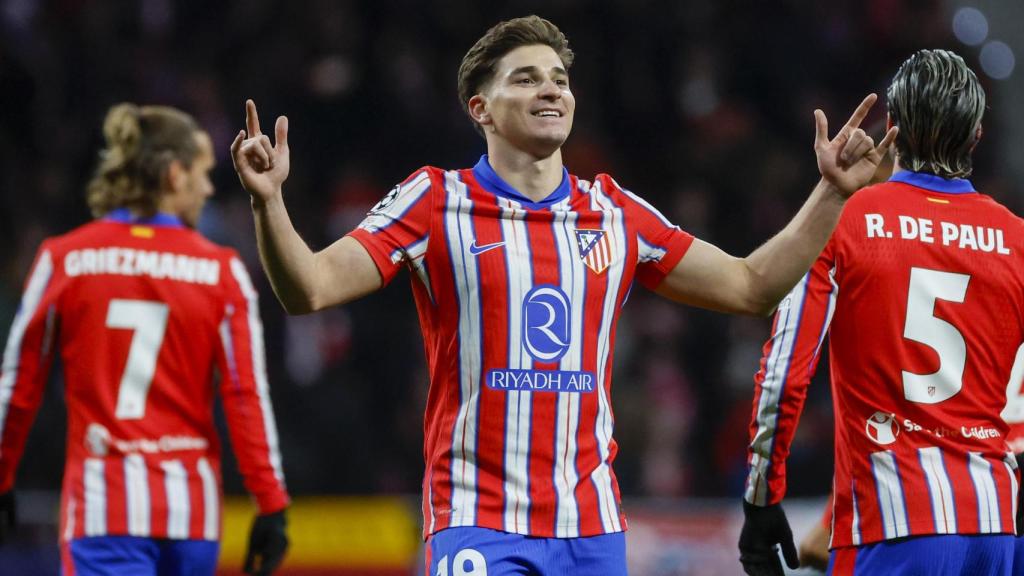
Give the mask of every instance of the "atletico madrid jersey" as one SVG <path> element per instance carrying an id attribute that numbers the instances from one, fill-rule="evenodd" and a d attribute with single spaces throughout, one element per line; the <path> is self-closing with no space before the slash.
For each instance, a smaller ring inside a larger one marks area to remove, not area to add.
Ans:
<path id="1" fill-rule="evenodd" d="M 612 465 L 618 448 L 612 434 L 614 421 L 610 399 L 613 347 L 618 316 L 634 280 L 654 288 L 683 256 L 693 238 L 668 222 L 658 211 L 602 174 L 588 182 L 564 172 L 561 184 L 548 198 L 534 203 L 502 180 L 483 157 L 473 169 L 446 171 L 426 166 L 393 189 L 351 234 L 367 249 L 387 282 L 404 266 L 410 268 L 431 380 L 425 417 L 425 470 L 423 505 L 425 536 L 451 526 L 478 526 L 519 534 L 550 537 L 574 537 L 624 531 L 626 527 Z"/>
<path id="2" fill-rule="evenodd" d="M 214 394 L 220 392 L 231 439 L 246 486 L 264 513 L 282 509 L 288 504 L 265 372 L 263 341 L 256 290 L 235 251 L 213 244 L 169 215 L 134 221 L 126 210 L 117 212 L 41 244 L 5 347 L 0 388 L 0 492 L 11 489 L 31 422 L 40 403 L 51 361 L 58 354 L 62 361 L 68 418 L 66 464 L 63 483 L 61 523 L 64 540 L 86 536 L 123 535 L 160 538 L 217 540 L 220 533 L 220 446 L 213 418 Z"/>
<path id="3" fill-rule="evenodd" d="M 832 548 L 920 535 L 1014 533 L 1018 472 L 1007 442 L 1009 427 L 1002 416 L 1020 401 L 1020 348 L 1024 338 L 1024 227 L 1020 219 L 989 197 L 976 192 L 970 182 L 902 170 L 888 182 L 859 191 L 847 203 L 834 235 L 809 273 L 780 304 L 757 376 L 746 500 L 756 504 L 778 503 L 785 491 L 785 461 L 824 336 L 829 333 L 831 374 L 836 422 Z"/>

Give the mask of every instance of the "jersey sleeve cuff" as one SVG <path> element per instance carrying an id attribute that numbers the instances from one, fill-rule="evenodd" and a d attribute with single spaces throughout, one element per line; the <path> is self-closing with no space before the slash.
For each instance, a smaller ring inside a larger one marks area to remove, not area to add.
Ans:
<path id="1" fill-rule="evenodd" d="M 657 262 L 653 262 L 647 266 L 641 266 L 637 268 L 637 279 L 642 285 L 651 290 L 656 289 L 684 256 L 694 241 L 693 236 L 676 228 L 666 244 L 666 253 Z"/>
<path id="2" fill-rule="evenodd" d="M 383 244 L 376 239 L 370 232 L 360 228 L 356 228 L 347 234 L 361 244 L 371 257 L 379 272 L 382 279 L 382 286 L 387 286 L 390 282 L 397 274 L 399 267 L 391 258 Z"/>

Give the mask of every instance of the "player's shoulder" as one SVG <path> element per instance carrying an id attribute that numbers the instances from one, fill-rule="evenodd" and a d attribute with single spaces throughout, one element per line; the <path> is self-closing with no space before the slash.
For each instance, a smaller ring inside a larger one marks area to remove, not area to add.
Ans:
<path id="1" fill-rule="evenodd" d="M 41 244 L 41 248 L 53 252 L 66 252 L 84 246 L 95 244 L 110 235 L 110 231 L 103 220 L 93 220 L 62 233 L 45 238 Z"/>
<path id="2" fill-rule="evenodd" d="M 631 192 L 611 175 L 607 173 L 599 173 L 588 179 L 570 174 L 570 178 L 575 184 L 576 189 L 581 193 L 586 194 L 600 194 L 613 197 L 632 196 Z"/>
<path id="3" fill-rule="evenodd" d="M 895 197 L 899 195 L 899 190 L 894 186 L 892 182 L 881 182 L 863 188 L 859 190 L 850 197 L 846 204 L 846 209 L 854 208 L 853 209 L 874 207 L 883 204 L 892 203 Z"/>

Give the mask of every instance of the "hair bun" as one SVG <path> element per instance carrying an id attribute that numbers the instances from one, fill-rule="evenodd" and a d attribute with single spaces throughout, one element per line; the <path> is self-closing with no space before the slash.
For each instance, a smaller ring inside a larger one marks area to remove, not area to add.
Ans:
<path id="1" fill-rule="evenodd" d="M 118 150 L 124 158 L 133 157 L 141 137 L 140 117 L 141 111 L 137 105 L 129 103 L 121 103 L 111 108 L 104 122 L 103 130 L 109 150 Z"/>

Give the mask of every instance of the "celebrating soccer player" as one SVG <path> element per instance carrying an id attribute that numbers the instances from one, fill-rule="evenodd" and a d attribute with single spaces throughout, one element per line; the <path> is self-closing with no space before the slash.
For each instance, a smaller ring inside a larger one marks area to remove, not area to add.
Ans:
<path id="1" fill-rule="evenodd" d="M 264 353 L 256 290 L 235 251 L 210 243 L 194 230 L 204 204 L 214 191 L 208 175 L 215 162 L 209 137 L 190 116 L 173 108 L 122 104 L 111 108 L 103 124 L 106 146 L 88 190 L 88 202 L 97 220 L 42 243 L 32 267 L 4 352 L 0 401 L 0 517 L 14 521 L 14 476 L 55 355 L 62 359 L 68 415 L 67 452 L 60 519 L 62 564 L 65 574 L 90 575 L 153 574 L 160 575 L 215 574 L 221 526 L 220 446 L 213 418 L 215 372 L 220 374 L 219 388 L 231 438 L 244 480 L 260 509 L 251 531 L 246 572 L 269 575 L 282 560 L 287 544 L 284 512 L 288 504 L 264 364 Z"/>
<path id="2" fill-rule="evenodd" d="M 823 339 L 830 334 L 831 372 L 836 419 L 836 447 L 830 571 L 835 574 L 1011 574 L 1018 481 L 1017 463 L 1007 445 L 1008 425 L 1001 416 L 1002 410 L 1024 410 L 1020 389 L 1024 327 L 1024 222 L 988 196 L 978 193 L 970 181 L 972 153 L 981 136 L 986 96 L 975 75 L 958 55 L 942 50 L 919 50 L 901 65 L 887 91 L 889 122 L 898 128 L 895 172 L 887 182 L 860 191 L 848 202 L 834 234 L 808 274 L 780 304 L 757 376 L 745 503 L 746 520 L 739 544 L 747 574 L 782 574 L 775 546 L 780 542 L 792 561 L 792 537 L 779 503 L 785 492 L 785 462 Z"/>
<path id="3" fill-rule="evenodd" d="M 610 397 L 614 337 L 619 313 L 634 280 L 672 299 L 722 311 L 768 314 L 807 270 L 827 240 L 848 197 L 867 182 L 895 134 L 894 129 L 878 147 L 859 127 L 875 98 L 869 95 L 834 139 L 828 140 L 825 115 L 818 111 L 815 149 L 823 177 L 798 215 L 782 232 L 746 258 L 734 258 L 673 226 L 656 209 L 603 173 L 588 181 L 569 174 L 562 164 L 561 146 L 571 131 L 575 107 L 568 74 L 574 57 L 563 34 L 552 23 L 535 16 L 503 22 L 490 29 L 464 56 L 457 79 L 464 109 L 486 140 L 487 152 L 473 168 L 457 170 L 423 167 L 393 188 L 354 231 L 320 252 L 312 253 L 292 227 L 281 193 L 290 165 L 286 118 L 276 120 L 276 144 L 261 132 L 254 103 L 247 102 L 247 127 L 232 144 L 232 155 L 242 183 L 251 195 L 261 257 L 277 296 L 290 313 L 304 313 L 347 302 L 380 288 L 404 267 L 410 268 L 431 378 L 425 422 L 424 536 L 428 539 L 426 571 L 432 576 L 454 574 L 573 574 L 578 576 L 626 574 L 624 520 L 613 464 L 617 450 Z"/>

